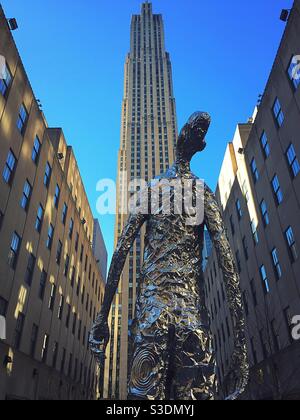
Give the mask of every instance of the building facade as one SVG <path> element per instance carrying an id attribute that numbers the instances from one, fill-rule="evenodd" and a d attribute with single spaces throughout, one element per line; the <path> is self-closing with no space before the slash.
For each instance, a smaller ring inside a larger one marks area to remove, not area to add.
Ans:
<path id="1" fill-rule="evenodd" d="M 94 220 L 72 148 L 68 146 L 61 129 L 49 128 L 33 92 L 19 55 L 2 8 L 0 14 L 0 53 L 6 60 L 6 78 L 0 80 L 0 233 L 0 315 L 6 322 L 6 338 L 0 341 L 0 399 L 19 400 L 95 399 L 97 389 L 98 375 L 94 360 L 88 348 L 88 334 L 96 314 L 100 310 L 104 292 L 104 280 L 93 252 L 93 240 Z"/>
<path id="2" fill-rule="evenodd" d="M 218 183 L 217 197 L 223 211 L 228 234 L 236 259 L 236 264 L 240 273 L 247 328 L 246 332 L 251 374 L 247 399 L 300 399 L 300 374 L 299 370 L 300 342 L 292 339 L 293 317 L 300 314 L 300 172 L 300 145 L 298 135 L 300 128 L 300 73 L 297 69 L 300 52 L 300 1 L 296 0 L 290 14 L 282 41 L 260 105 L 248 123 L 238 125 L 233 141 L 228 145 Z M 226 394 L 226 378 L 230 371 L 230 361 L 233 350 L 232 343 L 232 326 L 225 295 L 222 274 L 219 269 L 215 251 L 212 252 L 205 273 L 207 302 L 210 312 L 219 372 L 220 394 Z"/>
<path id="3" fill-rule="evenodd" d="M 172 71 L 169 54 L 166 52 L 163 20 L 161 15 L 153 14 L 152 9 L 152 4 L 147 2 L 142 5 L 141 14 L 132 16 L 131 31 L 130 52 L 127 56 L 125 65 L 124 88 L 124 97 L 122 107 L 121 132 L 121 142 L 118 161 L 118 185 L 117 203 L 119 210 L 116 220 L 115 241 L 116 245 L 128 216 L 126 211 L 128 200 L 128 186 L 131 180 L 142 179 L 147 182 L 166 169 L 174 160 L 174 151 L 177 140 L 177 124 L 175 100 L 173 92 Z M 121 279 L 118 294 L 113 304 L 110 318 L 111 332 L 111 340 L 107 352 L 107 358 L 105 378 L 104 397 L 108 398 L 127 399 L 128 351 L 128 328 L 134 316 L 136 295 L 139 279 L 139 275 L 143 259 L 144 237 L 144 229 L 132 248 Z"/>
<path id="4" fill-rule="evenodd" d="M 93 240 L 93 252 L 100 271 L 102 276 L 103 280 L 106 281 L 107 273 L 107 269 L 108 255 L 103 236 L 98 219 L 94 219 Z"/>

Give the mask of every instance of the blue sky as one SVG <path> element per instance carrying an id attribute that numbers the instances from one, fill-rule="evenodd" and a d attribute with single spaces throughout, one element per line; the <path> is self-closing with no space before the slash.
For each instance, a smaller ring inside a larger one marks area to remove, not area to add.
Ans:
<path id="1" fill-rule="evenodd" d="M 131 14 L 140 12 L 141 0 L 19 0 L 0 0 L 8 17 L 16 17 L 20 27 L 14 34 L 19 50 L 36 95 L 41 100 L 49 126 L 62 126 L 68 141 L 74 148 L 93 212 L 97 217 L 96 206 L 97 197 L 96 184 L 99 179 L 116 177 L 117 154 L 119 146 L 121 105 L 123 89 L 123 71 L 125 57 L 129 49 L 129 31 Z M 208 137 L 208 146 L 205 153 L 193 160 L 193 170 L 215 189 L 216 183 L 227 142 L 231 140 L 237 123 L 244 122 L 251 116 L 259 94 L 263 92 L 285 25 L 279 18 L 281 8 L 291 8 L 292 0 L 251 0 L 251 2 L 238 0 L 153 0 L 154 13 L 163 13 L 165 24 L 167 49 L 171 54 L 179 127 L 183 125 L 190 114 L 197 110 L 206 110 L 212 115 L 213 121 Z M 110 257 L 113 249 L 114 216 L 103 216 L 100 221 Z"/>

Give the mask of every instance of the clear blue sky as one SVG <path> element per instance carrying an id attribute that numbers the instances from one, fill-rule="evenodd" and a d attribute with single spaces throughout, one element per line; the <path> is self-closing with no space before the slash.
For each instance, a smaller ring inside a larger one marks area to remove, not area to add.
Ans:
<path id="1" fill-rule="evenodd" d="M 14 34 L 20 52 L 36 95 L 42 102 L 45 114 L 50 126 L 62 126 L 67 140 L 74 148 L 92 208 L 96 217 L 96 182 L 103 177 L 115 179 L 119 141 L 124 59 L 129 49 L 129 29 L 131 13 L 139 13 L 141 0 L 0 0 L 8 17 L 16 17 L 20 28 Z M 227 142 L 232 139 L 236 124 L 247 120 L 251 115 L 259 94 L 263 92 L 285 25 L 279 19 L 281 8 L 291 8 L 292 0 L 213 0 L 153 0 L 154 13 L 163 13 L 165 24 L 167 49 L 171 55 L 179 124 L 180 128 L 194 110 L 205 110 L 212 114 L 213 120 L 205 153 L 193 161 L 193 170 L 215 188 L 217 179 Z M 113 249 L 114 216 L 102 217 L 100 221 L 110 257 Z"/>

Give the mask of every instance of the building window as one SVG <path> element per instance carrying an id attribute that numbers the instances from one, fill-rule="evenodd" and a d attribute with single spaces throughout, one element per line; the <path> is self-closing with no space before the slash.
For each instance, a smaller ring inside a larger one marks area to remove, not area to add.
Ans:
<path id="1" fill-rule="evenodd" d="M 79 235 L 80 234 L 76 233 L 75 246 L 75 251 L 77 252 L 78 251 L 79 241 Z"/>
<path id="2" fill-rule="evenodd" d="M 253 358 L 254 365 L 256 365 L 258 362 L 256 349 L 255 345 L 255 341 L 253 337 L 251 340 L 251 347 Z"/>
<path id="3" fill-rule="evenodd" d="M 251 169 L 254 182 L 255 184 L 259 179 L 259 174 L 258 169 L 256 164 L 256 160 L 253 158 L 251 162 Z"/>
<path id="4" fill-rule="evenodd" d="M 19 110 L 19 113 L 17 123 L 17 127 L 22 135 L 24 135 L 28 118 L 28 113 L 24 104 L 22 104 Z"/>
<path id="5" fill-rule="evenodd" d="M 4 214 L 0 209 L 0 229 L 1 231 L 4 219 Z"/>
<path id="6" fill-rule="evenodd" d="M 283 125 L 284 120 L 284 116 L 279 99 L 277 97 L 273 106 L 273 114 L 279 128 L 280 127 Z"/>
<path id="7" fill-rule="evenodd" d="M 66 203 L 64 203 L 62 214 L 62 222 L 64 226 L 66 223 L 68 209 L 68 205 L 67 207 Z"/>
<path id="8" fill-rule="evenodd" d="M 77 284 L 76 295 L 79 296 L 81 287 L 81 279 L 79 276 L 78 279 Z"/>
<path id="9" fill-rule="evenodd" d="M 15 156 L 11 149 L 10 150 L 8 154 L 4 169 L 3 174 L 3 178 L 6 183 L 10 185 L 12 184 L 12 182 L 16 166 L 17 161 Z"/>
<path id="10" fill-rule="evenodd" d="M 278 252 L 276 248 L 274 248 L 271 253 L 272 257 L 273 264 L 276 276 L 278 280 L 282 277 L 282 272 L 279 259 Z"/>
<path id="11" fill-rule="evenodd" d="M 268 358 L 269 355 L 268 350 L 265 339 L 265 333 L 263 328 L 259 333 L 261 345 L 262 350 L 263 354 L 264 360 Z"/>
<path id="12" fill-rule="evenodd" d="M 250 315 L 249 314 L 249 308 L 247 296 L 246 292 L 243 292 L 242 299 L 243 297 L 243 302 L 246 316 Z"/>
<path id="13" fill-rule="evenodd" d="M 26 180 L 23 190 L 23 192 L 21 202 L 21 207 L 27 212 L 29 205 L 32 192 L 32 187 L 30 183 Z"/>
<path id="14" fill-rule="evenodd" d="M 42 226 L 44 215 L 44 210 L 41 204 L 38 209 L 37 214 L 35 225 L 35 228 L 38 233 L 41 233 Z"/>
<path id="15" fill-rule="evenodd" d="M 295 90 L 297 90 L 297 89 L 300 84 L 300 76 L 299 61 L 297 57 L 298 56 L 293 56 L 289 64 L 288 70 L 288 74 L 289 78 L 292 83 Z"/>
<path id="16" fill-rule="evenodd" d="M 30 344 L 30 353 L 31 357 L 34 357 L 35 355 L 36 347 L 38 336 L 38 326 L 35 324 L 33 324 L 31 335 Z"/>
<path id="17" fill-rule="evenodd" d="M 60 265 L 62 253 L 62 248 L 63 246 L 61 241 L 59 240 L 57 248 L 56 258 L 56 262 L 59 266 Z"/>
<path id="18" fill-rule="evenodd" d="M 32 254 L 30 254 L 28 261 L 27 268 L 25 274 L 25 283 L 29 286 L 31 286 L 33 277 L 36 260 L 35 256 Z"/>
<path id="19" fill-rule="evenodd" d="M 238 250 L 236 253 L 236 257 L 238 272 L 241 273 L 242 269 L 241 264 L 240 253 Z"/>
<path id="20" fill-rule="evenodd" d="M 264 131 L 261 137 L 260 141 L 264 157 L 266 160 L 270 155 L 270 148 L 267 136 L 265 132 L 266 131 Z"/>
<path id="21" fill-rule="evenodd" d="M 300 166 L 293 144 L 291 144 L 288 149 L 286 153 L 286 155 L 290 170 L 292 177 L 293 178 L 294 178 L 299 174 L 300 170 Z"/>
<path id="22" fill-rule="evenodd" d="M 76 269 L 74 265 L 72 268 L 71 282 L 71 286 L 73 289 L 75 282 Z"/>
<path id="23" fill-rule="evenodd" d="M 241 220 L 241 219 L 243 215 L 242 209 L 241 207 L 241 203 L 239 199 L 236 202 L 236 208 L 239 220 Z"/>
<path id="24" fill-rule="evenodd" d="M 289 251 L 290 258 L 293 263 L 298 259 L 298 253 L 295 239 L 294 235 L 293 230 L 290 226 L 286 231 L 285 234 Z"/>
<path id="25" fill-rule="evenodd" d="M 69 238 L 72 239 L 74 228 L 74 220 L 72 219 L 70 220 L 69 231 Z"/>
<path id="26" fill-rule="evenodd" d="M 44 336 L 44 337 L 42 349 L 41 355 L 41 359 L 43 363 L 45 363 L 47 359 L 48 350 L 49 344 L 49 337 L 46 333 Z"/>
<path id="27" fill-rule="evenodd" d="M 7 64 L 5 64 L 4 73 L 5 78 L 0 78 L 0 90 L 1 94 L 5 97 L 7 97 L 8 91 L 12 82 L 12 75 L 9 68 Z"/>
<path id="28" fill-rule="evenodd" d="M 235 226 L 232 214 L 230 217 L 230 222 L 231 230 L 233 237 L 235 234 Z"/>
<path id="29" fill-rule="evenodd" d="M 43 301 L 45 293 L 47 277 L 47 274 L 44 269 L 41 274 L 40 280 L 39 291 L 39 299 L 41 299 Z"/>
<path id="30" fill-rule="evenodd" d="M 8 258 L 8 263 L 10 267 L 14 270 L 15 270 L 17 263 L 18 258 L 21 244 L 21 239 L 19 235 L 15 232 L 14 231 L 11 243 L 10 250 Z"/>
<path id="31" fill-rule="evenodd" d="M 243 248 L 246 261 L 247 260 L 249 259 L 248 246 L 247 242 L 247 238 L 245 236 L 243 239 Z"/>
<path id="32" fill-rule="evenodd" d="M 62 320 L 63 315 L 64 303 L 64 296 L 62 295 L 61 294 L 60 299 L 58 313 L 58 319 L 61 320 Z"/>
<path id="33" fill-rule="evenodd" d="M 44 179 L 44 184 L 46 188 L 48 188 L 50 184 L 51 175 L 52 173 L 52 169 L 49 163 L 47 162 L 45 170 Z"/>
<path id="34" fill-rule="evenodd" d="M 284 315 L 284 318 L 288 335 L 289 344 L 293 342 L 292 332 L 292 328 L 293 328 L 291 312 L 289 307 L 288 307 L 283 310 Z"/>
<path id="35" fill-rule="evenodd" d="M 259 243 L 259 237 L 258 235 L 257 226 L 254 220 L 252 220 L 250 226 L 251 224 L 251 230 L 255 246 L 256 245 Z"/>
<path id="36" fill-rule="evenodd" d="M 275 352 L 281 351 L 280 350 L 281 346 L 280 345 L 280 340 L 279 335 L 277 331 L 276 325 L 276 321 L 274 319 L 271 323 L 271 329 L 273 345 Z"/>
<path id="37" fill-rule="evenodd" d="M 67 277 L 69 271 L 69 267 L 70 259 L 69 255 L 66 255 L 65 263 L 64 272 L 64 276 Z"/>
<path id="38" fill-rule="evenodd" d="M 0 316 L 1 316 L 5 318 L 7 314 L 8 303 L 5 299 L 0 296 Z"/>
<path id="39" fill-rule="evenodd" d="M 263 264 L 260 268 L 260 274 L 263 282 L 264 290 L 265 294 L 269 294 L 270 292 L 270 288 L 269 281 L 268 279 L 266 270 L 264 265 Z"/>
<path id="40" fill-rule="evenodd" d="M 52 367 L 55 369 L 56 368 L 58 352 L 59 346 L 58 348 L 58 343 L 56 342 L 55 341 L 53 345 L 52 358 Z"/>
<path id="41" fill-rule="evenodd" d="M 48 309 L 52 311 L 53 311 L 55 302 L 56 292 L 57 289 L 55 284 L 52 284 L 51 289 L 51 291 L 49 301 Z"/>
<path id="42" fill-rule="evenodd" d="M 39 158 L 40 154 L 41 147 L 41 143 L 37 135 L 36 138 L 35 137 L 32 153 L 32 160 L 37 166 Z"/>
<path id="43" fill-rule="evenodd" d="M 48 231 L 48 233 L 46 245 L 48 250 L 51 250 L 53 242 L 54 230 L 54 228 L 52 224 L 50 224 Z"/>
<path id="44" fill-rule="evenodd" d="M 266 227 L 268 226 L 270 222 L 268 212 L 267 205 L 265 201 L 266 200 L 263 200 L 260 205 L 261 211 L 262 216 L 264 225 Z"/>
<path id="45" fill-rule="evenodd" d="M 16 349 L 20 349 L 21 342 L 22 338 L 23 331 L 25 319 L 25 315 L 20 312 L 19 311 L 18 317 L 16 323 L 15 333 L 14 336 L 14 346 Z"/>
<path id="46" fill-rule="evenodd" d="M 80 320 L 78 328 L 78 333 L 77 338 L 79 342 L 81 339 L 82 324 L 82 321 Z"/>
<path id="47" fill-rule="evenodd" d="M 56 187 L 54 197 L 54 205 L 56 209 L 58 208 L 60 196 L 60 189 L 58 185 L 56 185 Z"/>
<path id="48" fill-rule="evenodd" d="M 281 189 L 279 180 L 277 175 L 276 174 L 272 180 L 272 185 L 273 191 L 277 205 L 279 205 L 282 203 L 283 199 L 283 194 Z"/>

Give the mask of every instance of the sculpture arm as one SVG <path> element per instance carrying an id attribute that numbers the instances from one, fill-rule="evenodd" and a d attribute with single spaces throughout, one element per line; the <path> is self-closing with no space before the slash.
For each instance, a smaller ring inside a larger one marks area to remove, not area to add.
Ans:
<path id="1" fill-rule="evenodd" d="M 107 319 L 108 317 L 113 299 L 117 290 L 121 274 L 124 268 L 125 263 L 130 249 L 133 244 L 136 237 L 145 221 L 145 216 L 139 214 L 137 215 L 131 215 L 124 229 L 113 256 L 108 277 L 105 293 L 104 299 L 101 312 L 101 317 Z"/>
<path id="2" fill-rule="evenodd" d="M 217 254 L 219 265 L 222 271 L 230 313 L 233 322 L 234 346 L 234 351 L 232 359 L 232 364 L 231 373 L 235 381 L 234 390 L 230 391 L 231 395 L 228 399 L 235 399 L 244 392 L 248 382 L 249 376 L 249 366 L 247 352 L 245 333 L 245 322 L 240 285 L 240 280 L 231 248 L 228 239 L 221 211 L 214 195 L 209 188 L 205 185 L 205 222 Z"/>
<path id="3" fill-rule="evenodd" d="M 109 341 L 109 337 L 108 318 L 111 306 L 119 284 L 121 274 L 123 270 L 130 249 L 135 239 L 146 219 L 145 215 L 139 214 L 131 215 L 124 229 L 112 259 L 106 287 L 104 299 L 101 311 L 97 317 L 92 328 L 90 336 L 90 342 L 91 350 L 100 361 L 104 356 L 105 349 Z M 104 345 L 104 349 L 100 349 L 100 345 Z"/>

